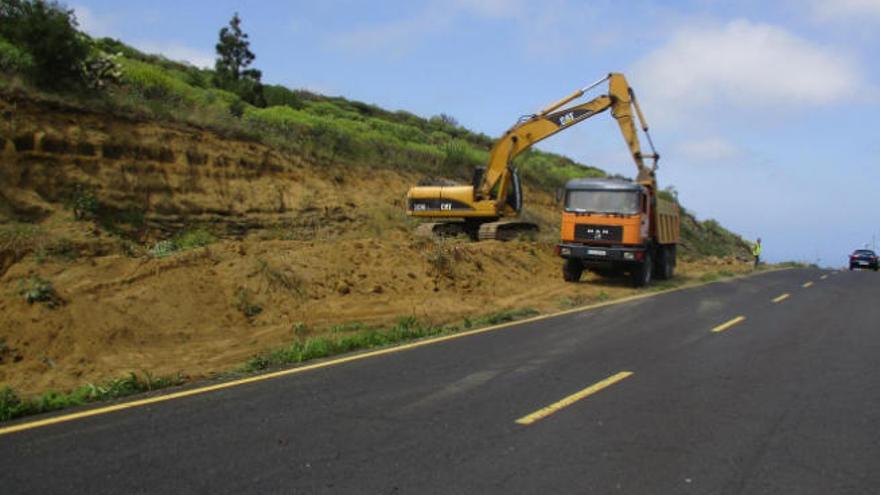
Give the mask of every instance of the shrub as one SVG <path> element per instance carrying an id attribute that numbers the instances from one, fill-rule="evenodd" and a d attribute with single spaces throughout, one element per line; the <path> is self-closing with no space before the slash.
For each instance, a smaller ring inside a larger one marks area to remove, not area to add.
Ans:
<path id="1" fill-rule="evenodd" d="M 0 70 L 7 72 L 14 73 L 27 74 L 32 70 L 34 62 L 30 54 L 8 42 L 8 41 L 0 37 Z"/>
<path id="2" fill-rule="evenodd" d="M 204 229 L 194 229 L 185 231 L 177 236 L 174 241 L 175 244 L 178 250 L 184 250 L 197 248 L 206 246 L 213 243 L 218 239 L 210 232 Z"/>
<path id="3" fill-rule="evenodd" d="M 54 309 L 62 304 L 62 301 L 56 292 L 51 282 L 38 276 L 32 276 L 27 283 L 20 291 L 29 305 L 37 302 L 45 303 L 49 307 Z"/>
<path id="4" fill-rule="evenodd" d="M 108 54 L 98 50 L 92 50 L 82 67 L 82 76 L 84 81 L 87 86 L 93 89 L 102 89 L 111 84 L 117 84 L 121 82 L 122 72 L 121 66 L 118 61 L 122 53 L 112 54 Z"/>
<path id="5" fill-rule="evenodd" d="M 170 72 L 160 67 L 135 60 L 123 58 L 119 61 L 122 67 L 122 79 L 135 91 L 144 97 L 150 99 L 159 99 L 178 104 L 192 104 L 198 101 L 198 93 L 194 88 Z"/>
<path id="6" fill-rule="evenodd" d="M 28 53 L 33 62 L 28 74 L 37 84 L 46 87 L 61 87 L 81 83 L 81 68 L 89 53 L 88 39 L 77 31 L 77 24 L 73 11 L 65 8 L 56 2 L 50 2 L 43 0 L 0 0 L 0 36 Z"/>
<path id="7" fill-rule="evenodd" d="M 7 421 L 26 413 L 27 406 L 21 400 L 12 388 L 5 386 L 0 389 L 0 421 Z"/>
<path id="8" fill-rule="evenodd" d="M 70 206 L 73 210 L 75 219 L 80 220 L 95 217 L 99 210 L 100 206 L 96 196 L 92 190 L 81 184 L 76 184 L 70 199 Z"/>
<path id="9" fill-rule="evenodd" d="M 263 92 L 267 107 L 278 106 L 286 106 L 295 109 L 300 109 L 304 108 L 304 103 L 296 93 L 283 86 L 277 85 L 269 85 L 263 87 Z"/>
<path id="10" fill-rule="evenodd" d="M 150 256 L 158 258 L 169 256 L 177 251 L 177 248 L 175 244 L 172 240 L 163 240 L 156 243 L 149 251 Z"/>

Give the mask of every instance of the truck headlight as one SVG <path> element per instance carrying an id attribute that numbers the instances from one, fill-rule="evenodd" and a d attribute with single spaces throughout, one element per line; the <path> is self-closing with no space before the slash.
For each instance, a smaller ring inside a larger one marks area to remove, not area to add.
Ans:
<path id="1" fill-rule="evenodd" d="M 571 249 L 566 247 L 564 247 L 560 249 L 560 254 L 563 255 L 571 255 Z"/>
<path id="2" fill-rule="evenodd" d="M 624 259 L 629 260 L 633 260 L 635 256 L 634 257 L 634 253 L 630 252 L 624 252 L 623 255 Z"/>

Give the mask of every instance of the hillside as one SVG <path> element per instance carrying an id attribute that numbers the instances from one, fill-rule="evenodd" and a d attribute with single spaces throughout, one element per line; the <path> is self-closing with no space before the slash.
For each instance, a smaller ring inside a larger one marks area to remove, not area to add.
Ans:
<path id="1" fill-rule="evenodd" d="M 19 76 L 0 76 L 0 144 L 0 382 L 26 395 L 96 383 L 129 373 L 198 378 L 226 372 L 271 349 L 327 341 L 398 326 L 438 329 L 561 309 L 635 293 L 623 279 L 601 279 L 591 274 L 580 284 L 564 284 L 552 248 L 560 225 L 553 190 L 570 177 L 605 174 L 557 155 L 532 150 L 518 162 L 525 178 L 526 216 L 542 227 L 538 238 L 507 243 L 416 239 L 412 234 L 414 224 L 402 213 L 405 190 L 428 174 L 461 179 L 486 158 L 492 140 L 441 118 L 425 119 L 403 112 L 389 112 L 367 104 L 276 87 L 268 92 L 265 109 L 245 103 L 238 96 L 210 87 L 210 73 L 139 53 L 116 42 L 101 40 L 96 45 L 123 52 L 121 81 L 102 92 L 40 90 Z M 679 285 L 749 270 L 745 243 L 713 222 L 699 222 L 686 217 Z"/>

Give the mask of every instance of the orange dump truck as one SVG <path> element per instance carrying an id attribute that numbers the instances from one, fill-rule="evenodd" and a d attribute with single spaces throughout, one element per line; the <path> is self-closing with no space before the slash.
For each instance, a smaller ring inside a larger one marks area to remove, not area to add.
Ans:
<path id="1" fill-rule="evenodd" d="M 677 203 L 657 197 L 652 176 L 650 180 L 639 182 L 611 179 L 577 179 L 569 181 L 564 188 L 561 233 L 561 241 L 557 246 L 557 254 L 564 258 L 563 273 L 564 281 L 577 282 L 585 269 L 591 269 L 603 274 L 628 273 L 636 287 L 647 285 L 654 276 L 661 279 L 672 278 L 676 263 L 676 248 L 680 234 L 680 217 Z"/>

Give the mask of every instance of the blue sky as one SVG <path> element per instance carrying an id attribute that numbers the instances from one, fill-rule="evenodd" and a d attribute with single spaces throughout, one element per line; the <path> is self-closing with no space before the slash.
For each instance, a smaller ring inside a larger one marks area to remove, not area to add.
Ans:
<path id="1" fill-rule="evenodd" d="M 359 100 L 423 115 L 450 114 L 466 127 L 496 137 L 517 119 L 614 70 L 625 73 L 639 96 L 662 158 L 658 175 L 661 187 L 675 185 L 684 204 L 702 219 L 713 218 L 747 238 L 763 237 L 768 260 L 820 261 L 823 265 L 842 266 L 848 253 L 880 236 L 877 206 L 880 135 L 874 119 L 880 106 L 880 64 L 872 63 L 880 47 L 880 0 L 676 1 L 544 1 L 508 0 L 388 1 L 378 2 L 331 0 L 319 2 L 169 1 L 133 2 L 78 0 L 67 4 L 76 11 L 82 27 L 94 35 L 117 37 L 142 49 L 200 65 L 211 65 L 218 30 L 238 11 L 266 81 Z M 634 167 L 611 118 L 603 114 L 545 141 L 540 147 L 616 173 L 634 176 Z"/>

